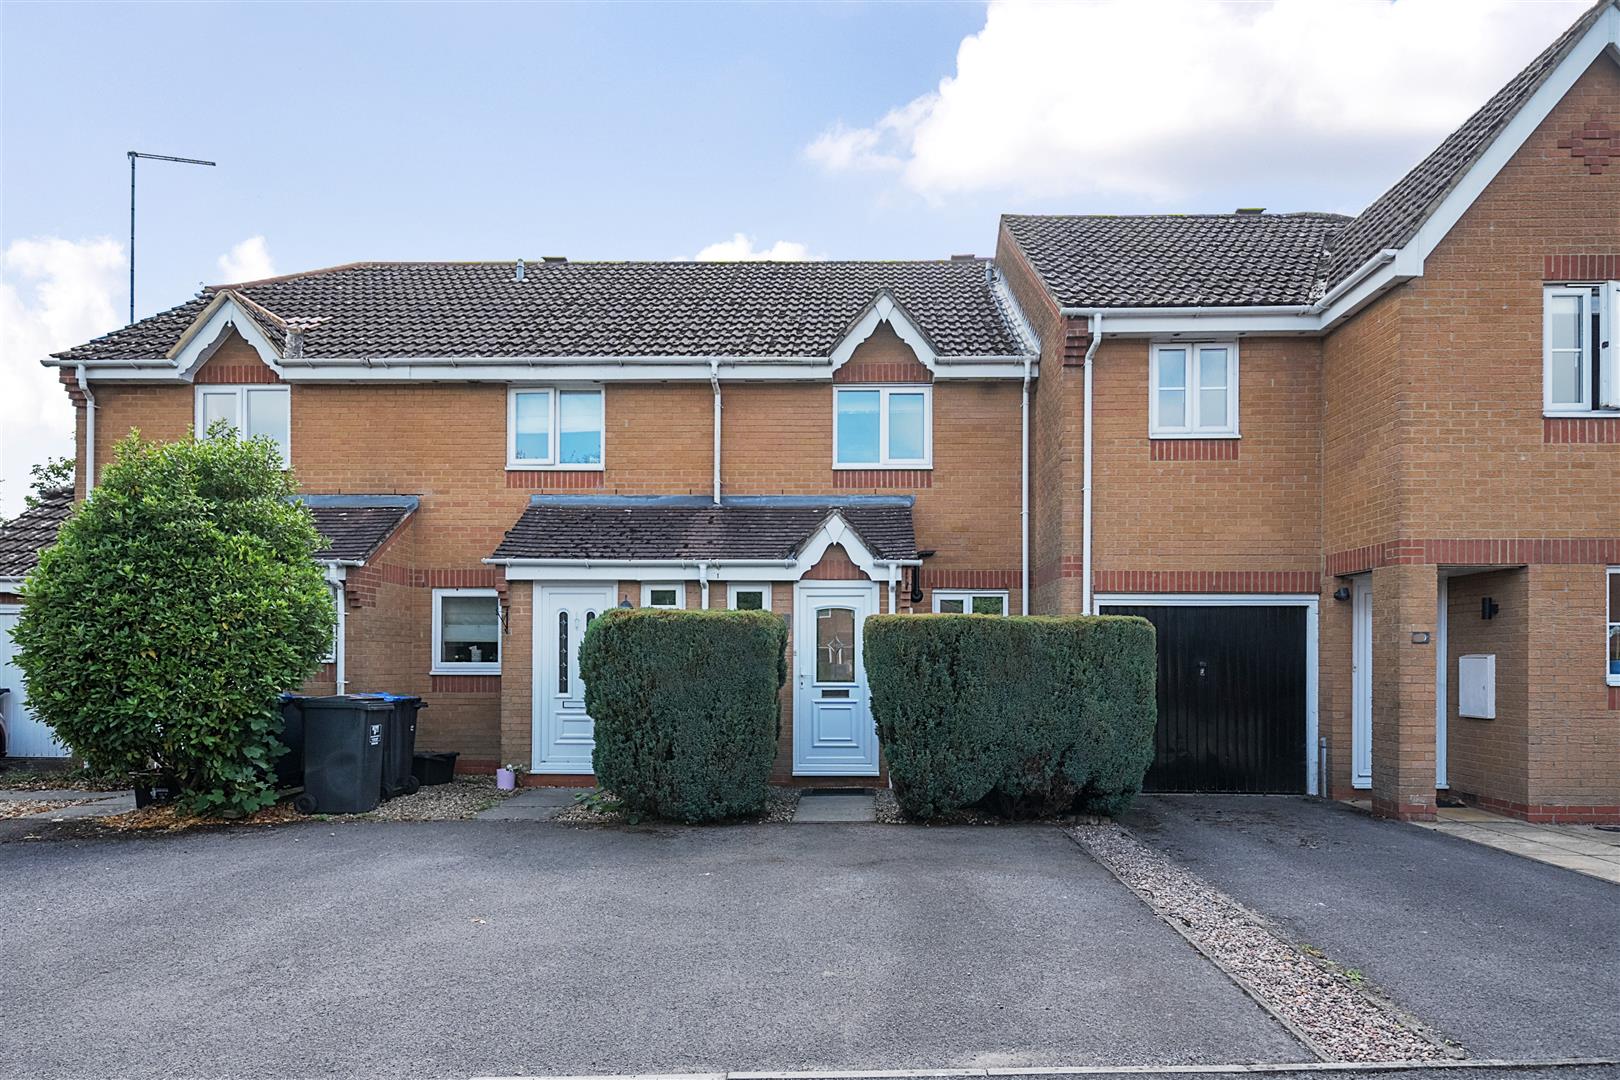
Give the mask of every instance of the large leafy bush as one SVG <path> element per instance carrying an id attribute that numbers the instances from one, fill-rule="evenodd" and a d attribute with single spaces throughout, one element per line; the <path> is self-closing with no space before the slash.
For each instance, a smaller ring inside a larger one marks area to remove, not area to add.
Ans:
<path id="1" fill-rule="evenodd" d="M 334 614 L 321 568 L 311 557 L 322 543 L 307 509 L 289 500 L 295 485 L 269 440 L 240 440 L 221 430 L 214 438 L 156 445 L 133 434 L 117 447 L 115 460 L 24 582 L 25 607 L 14 635 L 31 709 L 98 773 L 158 771 L 176 779 L 191 810 L 245 813 L 273 801 L 267 778 L 279 752 L 277 696 L 313 675 L 332 640 Z"/>
<path id="2" fill-rule="evenodd" d="M 786 628 L 781 617 L 758 611 L 687 611 L 643 609 L 634 611 L 616 610 L 594 620 L 584 638 L 579 657 L 587 710 L 595 722 L 594 770 L 601 785 L 613 791 L 632 812 L 691 822 L 757 813 L 765 805 L 780 726 L 779 691 L 786 678 Z"/>
<path id="3" fill-rule="evenodd" d="M 982 803 L 1012 814 L 1044 814 L 1075 807 L 1111 813 L 1122 811 L 1138 791 L 1152 757 L 1156 707 L 1156 644 L 1153 626 L 1138 617 L 998 617 L 967 615 L 874 616 L 865 623 L 864 657 L 879 734 L 898 801 L 907 814 L 924 819 Z"/>

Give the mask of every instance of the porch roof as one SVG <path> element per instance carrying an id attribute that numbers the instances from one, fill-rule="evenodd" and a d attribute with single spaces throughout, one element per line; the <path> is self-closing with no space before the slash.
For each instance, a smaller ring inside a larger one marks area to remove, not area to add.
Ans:
<path id="1" fill-rule="evenodd" d="M 40 552 L 55 541 L 58 531 L 73 511 L 74 492 L 71 486 L 42 492 L 38 505 L 8 522 L 0 522 L 0 578 L 20 578 L 37 565 Z"/>
<path id="2" fill-rule="evenodd" d="M 792 560 L 827 520 L 837 514 L 880 562 L 917 559 L 911 496 L 797 497 L 787 496 L 730 496 L 717 504 L 703 496 L 646 496 L 536 495 L 495 551 L 494 560 L 577 560 L 581 561 L 690 560 Z"/>
<path id="3" fill-rule="evenodd" d="M 399 528 L 420 503 L 418 497 L 407 495 L 301 495 L 296 498 L 310 508 L 317 528 L 327 543 L 315 553 L 316 560 L 362 563 L 373 555 Z"/>

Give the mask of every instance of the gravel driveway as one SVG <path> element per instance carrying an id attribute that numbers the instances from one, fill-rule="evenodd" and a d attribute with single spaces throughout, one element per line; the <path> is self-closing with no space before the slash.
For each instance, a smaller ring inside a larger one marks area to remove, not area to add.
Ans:
<path id="1" fill-rule="evenodd" d="M 1340 963 L 1356 968 L 1443 1034 L 1460 1041 L 1475 1057 L 1620 1057 L 1620 886 L 1413 826 L 1374 819 L 1347 807 L 1290 797 L 1222 796 L 1158 796 L 1139 799 L 1125 821 L 1134 835 L 1283 927 L 1297 941 L 1319 947 Z"/>
<path id="2" fill-rule="evenodd" d="M 9 922 L 0 996 L 7 1004 L 0 1075 L 39 1078 L 94 1075 L 445 1076 L 774 1068 L 1307 1060 L 1300 1045 L 1056 828 L 939 829 L 782 825 L 624 831 L 509 822 L 369 823 L 104 841 L 0 843 L 0 898 Z"/>

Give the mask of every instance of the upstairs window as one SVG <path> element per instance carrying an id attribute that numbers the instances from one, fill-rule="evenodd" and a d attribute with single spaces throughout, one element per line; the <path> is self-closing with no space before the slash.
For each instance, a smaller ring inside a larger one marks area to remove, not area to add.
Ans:
<path id="1" fill-rule="evenodd" d="M 932 599 L 934 613 L 977 614 L 1003 616 L 1008 614 L 1008 593 L 1004 591 L 975 591 L 935 590 Z"/>
<path id="2" fill-rule="evenodd" d="M 267 437 L 277 446 L 284 467 L 290 465 L 290 387 L 283 385 L 261 386 L 229 386 L 201 385 L 195 389 L 195 430 L 199 438 L 206 437 L 214 424 L 222 421 L 243 438 Z"/>
<path id="3" fill-rule="evenodd" d="M 1179 343 L 1155 345 L 1150 354 L 1150 438 L 1218 438 L 1238 436 L 1238 372 L 1236 343 Z"/>
<path id="4" fill-rule="evenodd" d="M 1547 287 L 1544 298 L 1544 412 L 1555 415 L 1580 414 L 1620 409 L 1620 366 L 1612 340 L 1614 322 L 1620 315 L 1620 282 L 1598 283 Z"/>
<path id="5" fill-rule="evenodd" d="M 926 386 L 836 388 L 834 426 L 835 468 L 928 468 L 931 464 L 931 388 Z"/>
<path id="6" fill-rule="evenodd" d="M 577 389 L 561 388 L 512 388 L 509 392 L 507 431 L 508 437 L 508 468 L 598 469 L 602 467 L 604 434 L 603 392 L 600 388 Z"/>

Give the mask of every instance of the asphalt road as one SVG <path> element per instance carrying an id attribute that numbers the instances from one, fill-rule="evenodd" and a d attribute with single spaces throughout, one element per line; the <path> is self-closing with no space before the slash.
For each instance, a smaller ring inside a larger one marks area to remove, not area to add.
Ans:
<path id="1" fill-rule="evenodd" d="M 626 831 L 475 821 L 438 824 L 300 824 L 264 831 L 131 839 L 0 843 L 0 902 L 7 946 L 0 968 L 0 1076 L 418 1077 L 745 1069 L 1307 1061 L 1308 1053 L 1058 830 L 1040 827 L 949 829 L 795 825 Z"/>
<path id="2" fill-rule="evenodd" d="M 1297 941 L 1319 947 L 1338 962 L 1359 969 L 1400 1003 L 1478 1057 L 1550 1058 L 1564 1056 L 1620 1058 L 1620 886 L 1409 825 L 1373 819 L 1348 807 L 1297 798 L 1238 796 L 1158 796 L 1139 799 L 1125 821 L 1136 835 L 1275 922 Z"/>

